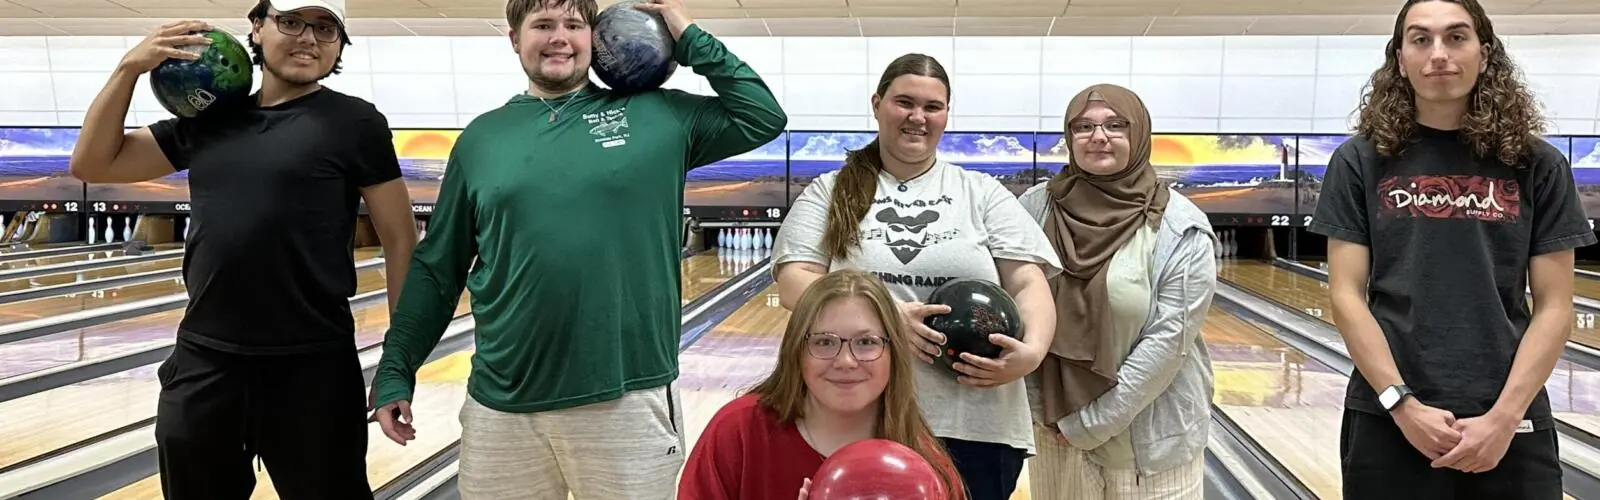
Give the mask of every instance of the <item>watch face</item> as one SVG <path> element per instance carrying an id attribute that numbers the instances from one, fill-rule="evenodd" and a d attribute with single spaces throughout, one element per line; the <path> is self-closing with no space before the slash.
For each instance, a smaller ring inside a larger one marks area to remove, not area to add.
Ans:
<path id="1" fill-rule="evenodd" d="M 1382 392 L 1379 397 L 1380 403 L 1384 408 L 1389 409 L 1393 407 L 1397 403 L 1399 391 L 1392 387 Z"/>

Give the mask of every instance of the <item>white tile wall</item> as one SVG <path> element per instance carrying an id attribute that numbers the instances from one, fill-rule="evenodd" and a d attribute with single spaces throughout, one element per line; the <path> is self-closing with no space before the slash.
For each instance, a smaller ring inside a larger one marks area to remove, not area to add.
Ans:
<path id="1" fill-rule="evenodd" d="M 875 130 L 868 101 L 885 65 L 909 51 L 932 55 L 944 64 L 953 82 L 951 130 L 1060 131 L 1066 100 L 1090 83 L 1107 82 L 1128 86 L 1141 94 L 1151 108 L 1158 132 L 1344 133 L 1370 73 L 1381 63 L 1385 37 L 1252 36 L 1246 37 L 1036 37 L 726 38 L 727 46 L 764 76 L 791 116 L 791 129 Z M 509 42 L 501 37 L 380 37 L 360 39 L 344 55 L 344 72 L 327 80 L 329 87 L 373 101 L 396 127 L 462 127 L 478 114 L 497 107 L 527 86 Z M 77 125 L 117 61 L 139 39 L 124 37 L 0 37 L 0 125 Z M 1513 37 L 1506 44 L 1548 112 L 1552 133 L 1600 134 L 1600 35 Z M 144 124 L 167 117 L 142 83 L 135 93 L 128 124 Z M 682 67 L 667 86 L 697 93 L 711 93 L 703 78 Z"/>

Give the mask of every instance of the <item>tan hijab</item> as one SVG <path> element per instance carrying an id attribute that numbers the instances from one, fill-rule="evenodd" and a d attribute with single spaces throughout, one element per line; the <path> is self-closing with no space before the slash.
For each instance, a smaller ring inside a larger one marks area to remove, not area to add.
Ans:
<path id="1" fill-rule="evenodd" d="M 1129 143 L 1128 166 L 1119 173 L 1100 176 L 1076 168 L 1069 149 L 1069 164 L 1046 184 L 1051 201 L 1043 228 L 1066 269 L 1050 282 L 1057 309 L 1057 333 L 1039 370 L 1045 422 L 1053 423 L 1079 410 L 1115 386 L 1118 355 L 1111 339 L 1113 325 L 1105 279 L 1108 262 L 1142 225 L 1159 226 L 1169 195 L 1151 164 L 1151 119 L 1146 107 L 1135 93 L 1118 85 L 1100 84 L 1085 89 L 1070 101 L 1065 118 L 1068 124 L 1082 115 L 1092 101 L 1102 102 L 1130 123 L 1125 140 Z"/>

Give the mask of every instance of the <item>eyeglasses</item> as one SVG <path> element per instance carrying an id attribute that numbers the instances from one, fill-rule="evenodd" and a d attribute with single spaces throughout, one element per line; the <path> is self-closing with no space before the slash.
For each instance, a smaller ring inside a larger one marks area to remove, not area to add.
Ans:
<path id="1" fill-rule="evenodd" d="M 1098 124 L 1083 120 L 1077 120 L 1070 123 L 1067 130 L 1075 137 L 1084 138 L 1091 136 L 1097 129 L 1103 130 L 1107 138 L 1117 138 L 1124 137 L 1127 133 L 1131 125 L 1128 121 L 1119 119 L 1114 119 Z"/>
<path id="2" fill-rule="evenodd" d="M 312 23 L 296 17 L 287 15 L 278 15 L 273 17 L 274 22 L 277 26 L 280 33 L 293 37 L 300 37 L 308 27 L 312 27 L 314 39 L 324 43 L 332 43 L 340 40 L 342 29 L 336 24 Z"/>
<path id="3" fill-rule="evenodd" d="M 808 353 L 813 357 L 824 360 L 831 360 L 838 356 L 843 350 L 844 346 L 848 344 L 853 358 L 858 361 L 865 362 L 876 360 L 885 352 L 888 342 L 884 337 L 872 335 L 846 340 L 832 333 L 814 333 L 807 335 L 806 342 Z"/>

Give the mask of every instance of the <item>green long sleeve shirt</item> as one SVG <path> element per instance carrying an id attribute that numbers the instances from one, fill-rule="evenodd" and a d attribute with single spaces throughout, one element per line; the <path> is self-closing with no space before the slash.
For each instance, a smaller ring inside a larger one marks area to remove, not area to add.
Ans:
<path id="1" fill-rule="evenodd" d="M 377 406 L 412 398 L 417 370 L 439 342 L 464 287 L 470 294 L 477 344 L 468 383 L 469 396 L 489 408 L 509 412 L 539 412 L 617 399 L 625 392 L 664 385 L 678 377 L 677 347 L 680 329 L 680 218 L 686 171 L 753 149 L 776 138 L 787 125 L 787 117 L 765 82 L 714 37 L 691 24 L 676 43 L 675 61 L 709 80 L 715 98 L 666 89 L 633 94 L 616 93 L 593 85 L 571 96 L 545 101 L 524 94 L 475 119 L 464 129 L 452 151 L 427 236 L 415 250 L 374 379 Z M 561 110 L 552 124 L 551 109 Z"/>

